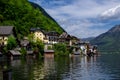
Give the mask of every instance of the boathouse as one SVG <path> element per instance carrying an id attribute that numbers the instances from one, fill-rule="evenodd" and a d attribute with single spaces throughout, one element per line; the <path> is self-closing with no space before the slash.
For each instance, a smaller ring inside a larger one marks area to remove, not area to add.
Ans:
<path id="1" fill-rule="evenodd" d="M 18 59 L 20 59 L 18 58 L 22 55 L 21 54 L 19 51 L 15 50 L 9 50 L 8 56 L 11 60 Z"/>

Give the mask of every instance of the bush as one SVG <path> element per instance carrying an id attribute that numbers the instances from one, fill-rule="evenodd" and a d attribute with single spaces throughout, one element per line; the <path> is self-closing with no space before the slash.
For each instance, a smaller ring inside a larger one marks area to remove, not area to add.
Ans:
<path id="1" fill-rule="evenodd" d="M 2 49 L 2 53 L 4 54 L 8 53 L 7 45 L 6 47 L 5 45 Z"/>
<path id="2" fill-rule="evenodd" d="M 31 42 L 31 47 L 32 45 L 33 50 L 38 50 L 40 54 L 41 52 L 42 56 L 44 52 L 44 43 L 40 40 L 36 40 L 36 42 Z"/>
<path id="3" fill-rule="evenodd" d="M 49 50 L 53 50 L 52 46 L 48 46 L 47 50 L 48 49 Z"/>
<path id="4" fill-rule="evenodd" d="M 16 38 L 15 40 L 14 36 L 9 36 L 7 41 L 7 45 L 5 45 L 2 49 L 2 53 L 6 54 L 7 53 L 9 52 L 7 51 L 14 49 L 17 45 Z"/>
<path id="5" fill-rule="evenodd" d="M 55 55 L 68 55 L 69 53 L 69 52 L 65 44 L 61 44 L 59 43 L 54 45 Z"/>
<path id="6" fill-rule="evenodd" d="M 22 56 L 24 56 L 25 57 L 27 53 L 26 49 L 25 48 L 21 48 L 20 53 L 21 51 Z"/>
<path id="7" fill-rule="evenodd" d="M 15 40 L 14 36 L 10 36 L 8 37 L 7 46 L 8 51 L 9 50 L 14 49 L 17 45 L 16 38 Z"/>

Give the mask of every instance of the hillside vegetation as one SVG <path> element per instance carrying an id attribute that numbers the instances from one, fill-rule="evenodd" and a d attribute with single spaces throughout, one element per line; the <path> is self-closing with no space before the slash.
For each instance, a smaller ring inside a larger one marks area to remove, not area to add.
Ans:
<path id="1" fill-rule="evenodd" d="M 56 21 L 49 16 L 39 5 L 39 7 L 35 7 L 36 4 L 29 2 L 27 1 L 29 0 L 0 0 L 0 26 L 4 26 L 2 25 L 6 26 L 10 25 L 15 26 L 15 30 L 18 38 L 23 37 L 23 35 L 26 36 L 29 34 L 29 29 L 32 27 L 39 27 L 44 30 L 47 31 L 54 31 L 52 30 L 59 32 L 57 33 L 62 33 L 64 30 L 58 25 Z"/>

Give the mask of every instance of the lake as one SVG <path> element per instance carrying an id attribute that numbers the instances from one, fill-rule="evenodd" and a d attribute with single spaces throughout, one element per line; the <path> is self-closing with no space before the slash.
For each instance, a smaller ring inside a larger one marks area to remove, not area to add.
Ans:
<path id="1" fill-rule="evenodd" d="M 30 57 L 26 59 L 20 59 L 11 61 L 9 64 L 7 63 L 5 64 L 4 62 L 4 65 L 7 65 L 12 69 L 12 76 L 13 80 L 120 80 L 120 54 L 112 54 L 106 53 L 102 54 L 102 52 L 100 55 L 92 57 L 88 57 L 84 56 L 75 55 L 72 57 L 62 57 L 64 56 L 58 57 L 54 57 L 50 55 L 46 55 L 44 59 L 39 59 L 41 60 L 35 59 L 34 59 Z M 2 71 L 3 69 L 1 64 L 0 69 L 0 80 L 2 80 Z"/>

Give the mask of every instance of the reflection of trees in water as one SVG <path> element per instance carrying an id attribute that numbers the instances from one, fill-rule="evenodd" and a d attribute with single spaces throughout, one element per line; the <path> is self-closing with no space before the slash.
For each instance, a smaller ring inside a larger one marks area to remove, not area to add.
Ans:
<path id="1" fill-rule="evenodd" d="M 37 60 L 29 59 L 22 59 L 20 60 L 15 60 L 11 61 L 12 70 L 13 78 L 15 80 L 32 80 L 39 79 L 39 77 L 41 77 L 43 70 L 42 72 L 43 66 L 43 60 L 42 62 Z"/>
<path id="2" fill-rule="evenodd" d="M 37 63 L 34 65 L 33 74 L 34 75 L 33 80 L 43 80 L 44 76 L 44 63 L 42 61 L 41 63 Z"/>
<path id="3" fill-rule="evenodd" d="M 11 61 L 12 70 L 13 78 L 15 80 L 31 80 L 33 77 L 33 60 L 31 59 L 23 59 L 19 60 L 15 60 Z"/>
<path id="4" fill-rule="evenodd" d="M 44 79 L 47 80 L 54 80 L 55 72 L 55 67 L 54 58 L 54 54 L 46 54 L 44 57 L 44 72 L 45 74 Z"/>
<path id="5" fill-rule="evenodd" d="M 54 59 L 54 57 L 49 58 L 51 57 L 46 57 L 44 63 L 45 67 L 44 65 L 46 73 L 46 74 L 44 78 L 46 80 L 62 80 L 62 78 L 67 76 L 68 73 L 66 72 L 69 72 L 69 58 L 67 57 L 62 57 L 64 56 L 60 57 L 61 56 L 57 57 Z"/>

